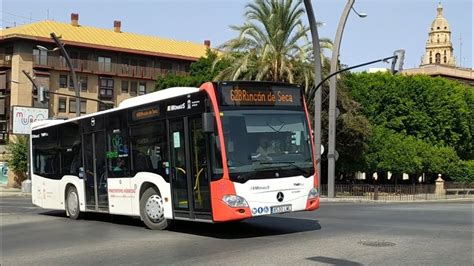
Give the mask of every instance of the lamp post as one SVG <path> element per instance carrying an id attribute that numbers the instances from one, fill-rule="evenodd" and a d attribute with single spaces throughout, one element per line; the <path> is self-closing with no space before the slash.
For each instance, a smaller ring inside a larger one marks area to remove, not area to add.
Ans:
<path id="1" fill-rule="evenodd" d="M 74 69 L 70 58 L 69 55 L 65 49 L 64 46 L 54 32 L 50 34 L 50 35 L 53 40 L 57 46 L 57 47 L 52 50 L 49 50 L 45 47 L 38 45 L 37 46 L 38 49 L 45 51 L 55 51 L 60 50 L 61 53 L 65 59 L 68 66 L 70 70 L 73 82 L 74 92 L 75 90 L 76 102 L 76 117 L 80 117 L 80 106 L 81 108 L 80 99 L 80 92 L 79 87 L 77 81 L 76 73 Z"/>
<path id="2" fill-rule="evenodd" d="M 335 182 L 335 168 L 336 154 L 335 150 L 336 138 L 336 107 L 337 101 L 336 82 L 337 80 L 335 75 L 330 79 L 329 90 L 329 127 L 328 125 L 329 130 L 328 134 L 329 138 L 328 143 L 328 197 L 331 198 L 335 197 L 335 192 L 334 188 Z M 351 8 L 359 17 L 363 18 L 368 15 L 364 13 L 358 13 L 353 7 L 355 0 L 348 0 L 341 16 L 334 41 L 334 43 L 330 68 L 330 73 L 334 73 L 337 71 L 340 46 L 344 28 Z"/>
<path id="3" fill-rule="evenodd" d="M 313 49 L 314 57 L 315 63 L 314 61 L 315 80 L 314 84 L 320 84 L 322 77 L 322 69 L 320 50 L 319 35 L 317 29 L 317 25 L 311 2 L 311 0 L 304 0 L 304 3 L 308 18 L 310 28 L 311 32 Z M 314 99 L 314 131 L 315 145 L 314 156 L 315 158 L 318 177 L 318 189 L 320 189 L 321 181 L 321 164 L 320 166 L 321 158 L 321 91 L 316 89 Z"/>

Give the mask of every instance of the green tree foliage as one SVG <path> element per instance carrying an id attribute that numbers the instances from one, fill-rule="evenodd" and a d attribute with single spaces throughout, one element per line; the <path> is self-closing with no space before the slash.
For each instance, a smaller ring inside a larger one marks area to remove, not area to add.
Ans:
<path id="1" fill-rule="evenodd" d="M 474 157 L 474 90 L 462 84 L 442 78 L 434 78 L 422 75 L 412 76 L 399 75 L 395 76 L 385 73 L 369 74 L 365 73 L 347 75 L 345 82 L 356 101 L 360 102 L 362 106 L 362 111 L 372 124 L 376 125 L 369 143 L 369 148 L 364 155 L 366 170 L 370 172 L 389 171 L 400 173 L 418 174 L 423 173 L 440 173 L 459 181 L 474 180 L 472 173 L 474 169 L 467 169 L 473 166 L 472 161 Z"/>
<path id="2" fill-rule="evenodd" d="M 253 80 L 267 80 L 293 83 L 298 82 L 306 88 L 311 86 L 313 78 L 313 66 L 311 61 L 312 53 L 312 47 L 308 39 L 308 27 L 304 26 L 302 18 L 305 13 L 301 0 L 296 1 L 282 0 L 256 0 L 246 6 L 245 16 L 247 20 L 242 26 L 231 26 L 232 29 L 238 32 L 238 36 L 228 41 L 221 47 L 224 54 L 222 58 L 230 62 L 229 66 L 222 71 L 216 78 L 232 80 L 242 79 Z M 321 39 L 321 48 L 332 48 L 332 43 L 327 39 Z"/>
<path id="3" fill-rule="evenodd" d="M 12 170 L 15 175 L 16 186 L 21 186 L 21 182 L 25 180 L 27 176 L 27 172 L 28 170 L 27 166 L 28 150 L 28 138 L 22 136 L 18 136 L 15 141 L 8 142 L 7 148 L 8 156 L 7 160 L 8 162 L 8 167 Z"/>
<path id="4" fill-rule="evenodd" d="M 199 60 L 195 62 L 190 65 L 190 71 L 188 76 L 176 75 L 172 74 L 162 77 L 158 77 L 155 86 L 156 91 L 172 87 L 183 86 L 198 87 L 205 82 L 212 81 L 217 74 L 229 64 L 226 60 L 222 60 L 215 64 L 214 63 L 218 56 L 217 52 L 208 49 L 205 57 L 200 58 Z"/>
<path id="5" fill-rule="evenodd" d="M 410 76 L 398 75 L 394 76 L 387 73 L 378 73 L 374 74 L 362 73 L 350 75 L 346 78 L 346 83 L 355 99 L 363 105 L 363 111 L 373 125 L 378 125 L 390 129 L 408 136 L 412 136 L 434 145 L 453 147 L 461 159 L 469 160 L 474 158 L 474 90 L 462 84 L 442 78 L 434 78 L 423 75 Z"/>

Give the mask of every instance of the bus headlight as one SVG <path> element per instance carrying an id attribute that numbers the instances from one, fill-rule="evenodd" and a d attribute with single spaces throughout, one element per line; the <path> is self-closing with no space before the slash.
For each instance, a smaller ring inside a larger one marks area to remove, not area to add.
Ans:
<path id="1" fill-rule="evenodd" d="M 311 199 L 317 198 L 319 196 L 319 192 L 317 188 L 313 187 L 309 192 L 308 196 L 308 200 Z"/>
<path id="2" fill-rule="evenodd" d="M 224 195 L 222 199 L 227 205 L 234 208 L 243 207 L 248 207 L 248 204 L 244 198 L 236 195 Z"/>

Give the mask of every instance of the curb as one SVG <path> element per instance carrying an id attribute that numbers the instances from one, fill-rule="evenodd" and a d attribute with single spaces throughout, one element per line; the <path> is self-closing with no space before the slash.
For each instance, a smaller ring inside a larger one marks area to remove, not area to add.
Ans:
<path id="1" fill-rule="evenodd" d="M 377 200 L 358 199 L 354 199 L 334 198 L 320 198 L 320 202 L 323 203 L 370 203 L 374 204 L 379 203 L 422 203 L 453 202 L 474 202 L 474 197 L 469 197 L 471 198 L 463 198 L 441 199 L 434 199 L 426 200 L 422 199 L 418 200 Z"/>

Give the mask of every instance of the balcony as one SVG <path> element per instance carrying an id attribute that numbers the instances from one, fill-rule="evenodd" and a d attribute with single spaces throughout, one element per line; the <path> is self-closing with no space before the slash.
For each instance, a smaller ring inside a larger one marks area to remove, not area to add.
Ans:
<path id="1" fill-rule="evenodd" d="M 101 75 L 107 75 L 131 78 L 156 80 L 157 76 L 164 76 L 169 74 L 182 75 L 188 75 L 188 73 L 184 71 L 169 70 L 151 67 L 134 66 L 125 64 L 107 63 L 90 60 L 76 59 L 72 59 L 72 63 L 74 68 L 77 72 Z M 46 58 L 33 58 L 33 68 L 43 68 L 68 71 L 69 69 L 64 59 L 57 56 L 49 56 Z"/>
<path id="2" fill-rule="evenodd" d="M 8 54 L 6 54 L 0 53 L 0 67 L 11 67 L 11 61 L 12 55 Z"/>

